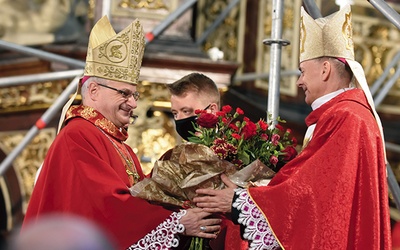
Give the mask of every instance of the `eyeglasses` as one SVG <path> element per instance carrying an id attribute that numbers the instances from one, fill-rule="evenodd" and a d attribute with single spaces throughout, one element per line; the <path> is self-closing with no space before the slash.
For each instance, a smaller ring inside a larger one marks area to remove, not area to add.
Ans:
<path id="1" fill-rule="evenodd" d="M 98 85 L 115 91 L 121 94 L 124 98 L 128 99 L 133 96 L 134 100 L 137 101 L 138 101 L 140 94 L 141 93 L 137 92 L 138 91 L 133 92 L 129 90 L 123 90 L 114 88 L 107 85 L 102 84 L 98 83 Z"/>

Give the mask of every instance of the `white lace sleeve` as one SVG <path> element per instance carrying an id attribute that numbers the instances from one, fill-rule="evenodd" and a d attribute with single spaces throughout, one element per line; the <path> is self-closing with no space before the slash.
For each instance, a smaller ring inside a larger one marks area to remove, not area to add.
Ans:
<path id="1" fill-rule="evenodd" d="M 243 236 L 244 239 L 249 240 L 249 250 L 257 250 L 266 249 L 270 250 L 277 249 L 281 249 L 273 234 L 267 222 L 258 208 L 250 198 L 248 194 L 246 189 L 239 188 L 234 191 L 238 197 L 233 203 L 232 206 L 238 210 L 239 214 L 238 223 L 244 226 L 245 228 Z"/>
<path id="2" fill-rule="evenodd" d="M 135 244 L 130 246 L 127 250 L 133 250 L 156 249 L 170 249 L 179 245 L 179 238 L 175 235 L 178 233 L 183 233 L 185 229 L 184 225 L 180 224 L 179 221 L 186 213 L 186 210 L 182 210 L 179 212 L 173 212 L 170 217 L 160 224 L 156 228 L 146 235 Z"/>

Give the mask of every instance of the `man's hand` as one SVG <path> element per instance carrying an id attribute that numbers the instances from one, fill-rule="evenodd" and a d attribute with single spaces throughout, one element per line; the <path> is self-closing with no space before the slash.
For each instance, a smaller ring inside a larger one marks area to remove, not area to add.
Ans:
<path id="1" fill-rule="evenodd" d="M 196 189 L 196 193 L 200 195 L 200 196 L 194 198 L 193 200 L 198 207 L 202 208 L 206 211 L 211 213 L 220 212 L 224 212 L 228 213 L 231 212 L 232 201 L 234 194 L 234 189 L 238 188 L 234 183 L 230 181 L 226 175 L 222 174 L 221 179 L 227 187 L 221 190 L 207 189 Z"/>
<path id="2" fill-rule="evenodd" d="M 206 218 L 212 214 L 207 212 L 200 208 L 191 208 L 187 209 L 187 213 L 180 219 L 180 223 L 185 226 L 185 235 L 194 236 L 205 238 L 210 238 L 212 239 L 217 237 L 217 233 L 220 231 L 220 227 L 221 219 L 211 218 Z"/>

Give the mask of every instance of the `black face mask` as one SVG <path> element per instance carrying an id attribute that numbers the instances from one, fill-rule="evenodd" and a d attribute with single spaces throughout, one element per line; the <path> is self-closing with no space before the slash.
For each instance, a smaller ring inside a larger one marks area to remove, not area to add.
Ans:
<path id="1" fill-rule="evenodd" d="M 183 119 L 177 120 L 175 120 L 175 127 L 177 132 L 183 139 L 188 140 L 188 137 L 194 136 L 188 132 L 190 131 L 194 133 L 195 131 L 193 124 L 194 123 L 196 122 L 197 116 L 192 116 Z"/>

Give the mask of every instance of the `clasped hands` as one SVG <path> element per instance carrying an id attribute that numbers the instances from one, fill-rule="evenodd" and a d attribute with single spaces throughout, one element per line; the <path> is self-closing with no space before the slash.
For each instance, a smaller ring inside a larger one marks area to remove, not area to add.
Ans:
<path id="1" fill-rule="evenodd" d="M 209 217 L 214 213 L 230 213 L 232 201 L 234 194 L 234 189 L 238 187 L 232 182 L 229 179 L 226 175 L 222 174 L 221 179 L 227 187 L 221 190 L 207 189 L 199 189 L 195 191 L 199 195 L 192 200 L 196 204 L 197 208 L 192 208 L 187 210 L 187 214 L 181 219 L 181 223 L 185 226 L 185 235 L 196 236 L 204 238 L 215 238 L 220 230 L 220 225 L 221 219 L 213 218 Z"/>

